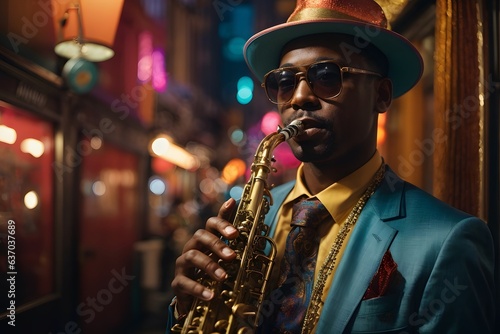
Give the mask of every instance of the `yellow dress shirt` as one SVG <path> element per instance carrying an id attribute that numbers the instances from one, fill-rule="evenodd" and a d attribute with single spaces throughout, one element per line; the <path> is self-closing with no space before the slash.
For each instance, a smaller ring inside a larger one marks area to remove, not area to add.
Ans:
<path id="1" fill-rule="evenodd" d="M 297 181 L 294 187 L 283 203 L 280 210 L 278 224 L 274 238 L 278 249 L 277 268 L 273 271 L 277 276 L 279 272 L 279 264 L 284 253 L 287 236 L 291 228 L 290 223 L 292 215 L 292 209 L 294 201 L 299 197 L 303 195 L 310 197 L 317 197 L 328 210 L 332 218 L 331 223 L 324 223 L 320 228 L 321 238 L 318 253 L 317 263 L 315 271 L 316 277 L 330 250 L 341 227 L 344 223 L 349 214 L 367 188 L 371 180 L 381 165 L 383 160 L 377 150 L 372 158 L 365 164 L 357 170 L 317 194 L 311 194 L 303 182 L 302 173 L 302 164 L 297 171 Z M 323 293 L 323 300 L 324 300 L 334 277 L 336 268 L 337 268 L 349 239 L 352 228 L 343 243 L 336 260 L 336 264 L 331 274 L 328 278 Z"/>

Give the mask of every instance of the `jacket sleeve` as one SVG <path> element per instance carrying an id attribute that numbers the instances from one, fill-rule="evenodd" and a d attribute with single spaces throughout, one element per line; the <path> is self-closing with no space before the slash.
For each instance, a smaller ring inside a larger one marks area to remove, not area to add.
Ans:
<path id="1" fill-rule="evenodd" d="M 169 304 L 167 317 L 166 332 L 164 333 L 168 334 L 172 333 L 171 330 L 172 327 L 176 324 L 176 320 L 174 316 L 175 298 L 174 299 L 170 305 Z"/>
<path id="2" fill-rule="evenodd" d="M 491 233 L 484 222 L 476 218 L 468 218 L 463 220 L 454 227 L 444 241 L 436 262 L 425 288 L 418 313 L 410 316 L 410 325 L 417 327 L 420 333 L 494 333 L 495 310 L 494 291 L 494 249 Z"/>

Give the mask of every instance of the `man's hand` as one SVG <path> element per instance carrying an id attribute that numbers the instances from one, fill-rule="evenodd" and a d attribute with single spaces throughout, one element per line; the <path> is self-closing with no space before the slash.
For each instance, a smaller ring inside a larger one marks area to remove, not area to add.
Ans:
<path id="1" fill-rule="evenodd" d="M 217 259 L 221 259 L 226 261 L 234 259 L 236 255 L 234 251 L 225 244 L 220 238 L 221 236 L 227 239 L 234 239 L 238 234 L 237 230 L 228 220 L 235 208 L 236 202 L 231 198 L 222 205 L 217 216 L 209 218 L 206 223 L 205 229 L 200 229 L 194 233 L 191 239 L 186 242 L 181 255 L 176 259 L 175 276 L 171 284 L 177 299 L 177 309 L 180 315 L 188 312 L 193 298 L 194 297 L 204 300 L 210 300 L 213 296 L 213 292 L 194 280 L 195 272 L 198 269 L 207 274 L 215 280 L 222 281 L 227 278 L 227 274 L 217 263 Z M 208 255 L 212 253 L 212 257 Z"/>

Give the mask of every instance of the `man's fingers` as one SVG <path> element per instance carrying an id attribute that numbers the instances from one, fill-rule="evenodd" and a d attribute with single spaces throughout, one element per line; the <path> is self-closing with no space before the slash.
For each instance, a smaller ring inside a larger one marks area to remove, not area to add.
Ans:
<path id="1" fill-rule="evenodd" d="M 200 229 L 195 232 L 193 236 L 185 245 L 183 252 L 184 254 L 188 252 L 196 250 L 203 251 L 207 251 L 214 254 L 218 257 L 225 260 L 229 260 L 233 259 L 236 254 L 230 247 L 218 237 L 211 233 L 206 230 L 202 230 Z M 189 254 L 190 257 L 192 255 L 192 261 L 197 260 L 194 254 Z M 231 229 L 234 229 L 234 233 L 237 233 L 235 229 L 231 225 L 227 225 L 226 229 L 231 226 Z M 231 233 L 223 232 L 227 235 L 232 235 L 233 231 L 229 232 Z M 196 267 L 202 269 L 202 268 L 198 266 Z"/>
<path id="2" fill-rule="evenodd" d="M 180 262 L 184 262 L 184 265 L 179 265 L 178 268 L 197 268 L 211 276 L 214 279 L 221 281 L 227 278 L 226 272 L 215 262 L 213 258 L 207 255 L 203 254 L 198 251 L 194 250 L 189 250 L 180 257 L 177 261 Z"/>
<path id="3" fill-rule="evenodd" d="M 236 201 L 232 198 L 231 198 L 224 203 L 223 204 L 219 210 L 219 212 L 218 216 L 226 220 L 229 220 L 233 214 L 236 206 Z"/>
<path id="4" fill-rule="evenodd" d="M 202 275 L 207 274 L 213 279 L 218 281 L 222 281 L 227 278 L 226 272 L 215 262 L 213 258 L 197 250 L 189 249 L 176 260 L 176 275 L 171 285 L 179 300 L 188 300 L 189 298 L 182 296 L 189 296 L 199 298 L 205 300 L 210 300 L 213 296 L 213 292 L 193 279 L 189 277 L 193 273 L 195 269 L 199 269 Z"/>
<path id="5" fill-rule="evenodd" d="M 213 233 L 218 233 L 226 238 L 231 239 L 237 236 L 237 230 L 235 229 L 230 221 L 234 213 L 236 206 L 236 201 L 232 198 L 231 198 L 223 204 L 219 210 L 217 217 L 212 217 L 208 219 L 205 228 Z"/>
<path id="6" fill-rule="evenodd" d="M 181 314 L 187 314 L 189 311 L 194 298 L 205 300 L 209 300 L 213 298 L 214 294 L 212 291 L 197 282 L 192 280 L 188 277 L 181 275 L 177 275 L 174 279 L 171 284 L 171 286 L 177 297 L 177 311 Z"/>
<path id="7" fill-rule="evenodd" d="M 209 289 L 196 281 L 196 277 L 195 273 L 198 269 L 200 275 L 205 275 L 217 281 L 222 281 L 227 278 L 227 274 L 223 268 L 218 264 L 218 260 L 229 261 L 235 258 L 236 254 L 221 238 L 229 240 L 238 237 L 238 232 L 234 226 L 229 221 L 233 215 L 237 202 L 233 199 L 228 199 L 221 207 L 217 216 L 208 219 L 204 229 L 200 229 L 194 233 L 184 246 L 183 252 L 176 261 L 175 276 L 171 285 L 177 297 L 179 307 L 185 310 L 188 306 L 193 297 L 205 300 L 210 300 L 214 293 Z"/>

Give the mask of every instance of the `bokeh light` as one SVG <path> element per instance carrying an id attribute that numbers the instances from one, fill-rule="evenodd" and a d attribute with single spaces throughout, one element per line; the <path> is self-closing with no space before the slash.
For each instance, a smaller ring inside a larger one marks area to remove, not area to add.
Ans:
<path id="1" fill-rule="evenodd" d="M 165 183 L 162 179 L 156 178 L 152 178 L 149 184 L 149 188 L 152 193 L 159 196 L 165 193 L 166 189 L 167 188 Z"/>
<path id="2" fill-rule="evenodd" d="M 231 188 L 229 192 L 230 197 L 231 197 L 238 200 L 239 199 L 241 198 L 243 191 L 243 187 L 241 186 L 235 186 Z"/>
<path id="3" fill-rule="evenodd" d="M 39 201 L 37 193 L 34 191 L 29 191 L 24 197 L 24 203 L 26 207 L 26 208 L 30 209 L 30 210 L 35 208 L 38 205 Z"/>
<path id="4" fill-rule="evenodd" d="M 265 114 L 262 119 L 261 124 L 261 131 L 266 135 L 277 131 L 277 127 L 281 124 L 281 118 L 278 112 L 274 111 L 270 111 Z"/>

